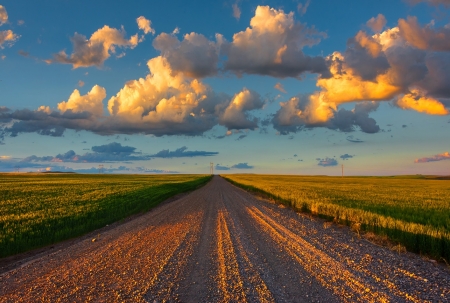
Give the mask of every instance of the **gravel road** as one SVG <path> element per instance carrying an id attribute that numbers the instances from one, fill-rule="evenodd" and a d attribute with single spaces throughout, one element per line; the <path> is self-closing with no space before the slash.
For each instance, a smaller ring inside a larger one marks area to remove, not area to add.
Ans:
<path id="1" fill-rule="evenodd" d="M 0 302 L 450 302 L 450 271 L 443 265 L 424 260 L 420 256 L 408 253 L 399 254 L 359 238 L 347 228 L 331 225 L 253 196 L 216 176 L 209 184 L 177 200 L 164 204 L 141 216 L 93 236 L 81 238 L 63 249 L 39 255 L 11 270 L 0 274 Z"/>

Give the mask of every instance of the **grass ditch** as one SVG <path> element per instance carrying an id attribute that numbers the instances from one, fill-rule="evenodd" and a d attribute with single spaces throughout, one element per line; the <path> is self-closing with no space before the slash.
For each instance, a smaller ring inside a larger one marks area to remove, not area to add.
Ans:
<path id="1" fill-rule="evenodd" d="M 146 212 L 170 197 L 196 189 L 204 185 L 211 180 L 211 176 L 178 175 L 154 176 L 118 176 L 98 175 L 44 176 L 40 175 L 28 176 L 9 176 L 3 175 L 0 184 L 0 210 L 0 258 L 28 251 L 82 235 L 135 214 Z"/>
<path id="2" fill-rule="evenodd" d="M 346 182 L 340 178 L 327 177 L 323 176 L 319 177 L 239 175 L 228 175 L 223 177 L 231 183 L 245 190 L 273 200 L 297 211 L 317 216 L 331 222 L 348 226 L 357 233 L 362 232 L 369 235 L 373 239 L 375 235 L 381 239 L 385 237 L 389 240 L 389 246 L 397 247 L 399 251 L 405 248 L 409 251 L 424 255 L 446 263 L 450 260 L 450 206 L 450 195 L 446 194 L 450 187 L 448 181 L 434 181 L 442 183 L 430 184 L 428 188 L 426 183 L 410 184 L 415 179 L 405 178 L 355 178 L 350 180 L 352 187 L 341 187 Z M 382 201 L 390 195 L 401 195 L 393 202 Z M 348 194 L 344 189 L 355 191 L 357 187 L 361 187 L 361 192 Z M 426 195 L 433 189 L 439 199 L 435 198 L 431 195 Z M 367 187 L 369 183 L 378 183 L 377 186 Z M 418 188 L 416 192 L 410 190 L 409 186 Z M 431 180 L 418 180 L 422 182 L 434 182 Z M 430 202 L 423 202 L 425 196 Z M 310 191 L 306 195 L 303 191 Z M 369 190 L 376 191 L 372 194 Z"/>

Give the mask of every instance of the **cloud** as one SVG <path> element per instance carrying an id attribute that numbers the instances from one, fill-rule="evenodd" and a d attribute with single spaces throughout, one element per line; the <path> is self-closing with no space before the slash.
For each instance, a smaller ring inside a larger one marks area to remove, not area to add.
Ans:
<path id="1" fill-rule="evenodd" d="M 337 166 L 338 164 L 338 163 L 335 159 L 326 157 L 327 158 L 321 159 L 319 158 L 315 159 L 319 161 L 317 165 L 320 166 L 326 167 L 331 166 Z"/>
<path id="2" fill-rule="evenodd" d="M 271 121 L 274 128 L 280 132 L 280 134 L 285 135 L 291 132 L 296 132 L 303 129 L 304 127 L 325 126 L 326 122 L 333 116 L 333 108 L 329 106 L 329 104 L 325 103 L 319 94 L 313 94 L 311 95 L 298 95 L 285 102 L 280 103 L 280 109 L 276 112 Z"/>
<path id="3" fill-rule="evenodd" d="M 376 110 L 380 104 L 374 102 L 364 101 L 356 104 L 354 109 L 352 110 L 341 109 L 335 113 L 334 117 L 329 120 L 327 127 L 331 129 L 338 129 L 344 132 L 350 132 L 355 130 L 355 126 L 358 126 L 363 132 L 368 133 L 377 133 L 380 129 L 375 120 L 369 117 L 369 113 Z"/>
<path id="4" fill-rule="evenodd" d="M 365 102 L 357 103 L 353 110 L 342 109 L 338 110 L 335 106 L 324 101 L 323 94 L 317 93 L 312 95 L 301 95 L 291 98 L 289 101 L 280 103 L 281 107 L 275 114 L 272 119 L 273 127 L 280 132 L 280 134 L 285 135 L 291 132 L 295 133 L 301 130 L 305 127 L 325 127 L 346 132 L 354 131 L 357 127 L 362 131 L 368 133 L 377 133 L 380 129 L 375 120 L 369 117 L 369 113 L 378 109 L 378 103 L 372 102 Z"/>
<path id="5" fill-rule="evenodd" d="M 160 51 L 162 57 L 164 57 L 169 64 L 173 73 L 182 72 L 187 76 L 195 78 L 198 78 L 215 75 L 217 72 L 217 66 L 219 58 L 219 50 L 221 35 L 216 35 L 217 42 L 210 41 L 204 36 L 202 34 L 192 33 L 184 35 L 183 40 L 181 41 L 173 35 L 162 33 L 155 38 L 153 42 L 154 48 Z"/>
<path id="6" fill-rule="evenodd" d="M 71 150 L 63 154 L 59 154 L 55 156 L 46 156 L 40 157 L 33 155 L 25 158 L 20 162 L 55 162 L 92 163 L 134 161 L 149 160 L 152 158 L 148 155 L 144 155 L 134 152 L 136 148 L 128 146 L 123 146 L 119 143 L 114 142 L 109 144 L 92 147 L 92 151 L 81 155 L 76 154 L 73 150 Z"/>
<path id="7" fill-rule="evenodd" d="M 250 164 L 249 166 L 247 162 L 243 163 L 238 163 L 231 166 L 231 167 L 218 164 L 216 164 L 215 169 L 218 170 L 223 170 L 240 169 L 251 169 L 255 167 L 251 165 Z"/>
<path id="8" fill-rule="evenodd" d="M 80 81 L 79 79 L 78 84 L 79 87 L 83 87 L 85 84 L 86 83 L 81 80 Z"/>
<path id="9" fill-rule="evenodd" d="M 145 78 L 128 81 L 122 89 L 108 100 L 107 105 L 109 115 L 103 114 L 103 101 L 107 92 L 101 86 L 94 86 L 88 94 L 82 96 L 78 90 L 74 90 L 69 99 L 58 104 L 58 110 L 53 110 L 48 106 L 42 106 L 36 110 L 17 110 L 13 111 L 5 108 L 0 111 L 0 133 L 16 136 L 20 133 L 33 132 L 46 135 L 57 136 L 62 136 L 65 129 L 84 130 L 102 135 L 123 134 L 152 134 L 156 136 L 171 135 L 199 135 L 217 125 L 222 118 L 221 123 L 230 127 L 242 128 L 255 128 L 257 119 L 250 116 L 248 112 L 261 107 L 264 103 L 257 94 L 245 89 L 233 97 L 223 94 L 218 94 L 199 80 L 187 77 L 181 72 L 173 73 L 166 59 L 160 56 L 147 61 L 150 72 Z M 238 114 L 237 118 L 228 116 L 227 112 Z"/>
<path id="10" fill-rule="evenodd" d="M 88 112 L 100 117 L 103 113 L 103 105 L 102 101 L 106 98 L 106 92 L 105 88 L 96 85 L 85 95 L 80 95 L 79 89 L 75 89 L 68 99 L 68 101 L 64 101 L 58 104 L 58 109 L 63 113 L 69 110 L 75 113 Z"/>
<path id="11" fill-rule="evenodd" d="M 275 84 L 274 88 L 278 90 L 283 93 L 287 93 L 283 86 L 280 82 L 279 82 Z"/>
<path id="12" fill-rule="evenodd" d="M 308 7 L 309 7 L 310 3 L 311 0 L 307 0 L 303 5 L 303 3 L 299 3 L 297 6 L 297 11 L 298 11 L 300 15 L 304 15 L 307 11 Z"/>
<path id="13" fill-rule="evenodd" d="M 0 26 L 8 22 L 8 15 L 6 10 L 4 6 L 0 5 Z"/>
<path id="14" fill-rule="evenodd" d="M 4 31 L 0 31 L 0 49 L 1 49 L 5 48 L 2 46 L 5 44 L 9 46 L 11 46 L 18 40 L 19 36 L 15 34 L 10 30 L 6 30 Z"/>
<path id="15" fill-rule="evenodd" d="M 302 51 L 303 46 L 311 46 L 317 44 L 322 38 L 327 37 L 325 33 L 320 32 L 313 28 L 308 28 L 304 25 L 295 21 L 293 12 L 287 14 L 282 10 L 278 10 L 265 6 L 258 6 L 255 11 L 255 15 L 250 22 L 250 27 L 243 31 L 234 34 L 232 42 L 228 42 L 224 41 L 221 46 L 221 52 L 228 58 L 224 63 L 224 69 L 239 75 L 246 74 L 251 74 L 268 75 L 281 78 L 288 77 L 299 77 L 303 72 L 322 73 L 326 74 L 328 71 L 325 61 L 323 57 L 312 57 L 305 55 Z"/>
<path id="16" fill-rule="evenodd" d="M 226 166 L 223 166 L 219 164 L 216 164 L 215 169 L 218 170 L 230 170 L 230 168 Z"/>
<path id="17" fill-rule="evenodd" d="M 139 39 L 137 34 L 128 39 L 125 38 L 125 32 L 123 28 L 120 30 L 105 25 L 103 28 L 99 29 L 88 39 L 83 35 L 77 33 L 70 39 L 72 43 L 74 52 L 70 56 L 63 50 L 56 54 L 55 54 L 53 59 L 46 60 L 47 63 L 57 63 L 72 64 L 73 68 L 96 66 L 99 67 L 103 66 L 104 61 L 108 59 L 111 55 L 116 53 L 116 47 L 127 48 L 135 48 L 139 42 Z"/>
<path id="18" fill-rule="evenodd" d="M 174 151 L 169 151 L 169 149 L 159 151 L 159 152 L 150 156 L 150 157 L 157 158 L 171 158 L 188 157 L 209 156 L 214 156 L 220 153 L 216 152 L 200 151 L 187 151 L 187 147 L 183 146 L 183 147 L 179 148 Z"/>
<path id="19" fill-rule="evenodd" d="M 119 154 L 130 154 L 135 153 L 135 147 L 127 146 L 122 146 L 120 143 L 114 142 L 105 145 L 95 146 L 91 147 L 93 151 L 99 153 L 106 153 L 118 155 Z"/>
<path id="20" fill-rule="evenodd" d="M 249 163 L 238 163 L 230 167 L 233 169 L 252 169 L 255 167 L 247 164 Z"/>
<path id="21" fill-rule="evenodd" d="M 398 97 L 393 103 L 398 107 L 402 109 L 412 109 L 418 112 L 425 113 L 431 115 L 448 115 L 450 112 L 447 108 L 445 108 L 444 104 L 434 98 L 425 96 L 420 90 L 412 90 L 411 93 Z"/>
<path id="22" fill-rule="evenodd" d="M 155 30 L 151 27 L 151 21 L 147 19 L 143 16 L 141 16 L 136 19 L 136 20 L 139 29 L 143 30 L 145 34 L 152 33 L 153 35 L 155 34 Z"/>
<path id="23" fill-rule="evenodd" d="M 166 58 L 160 56 L 149 60 L 148 65 L 151 73 L 145 78 L 129 81 L 117 94 L 108 100 L 108 109 L 112 118 L 111 124 L 104 125 L 104 127 L 127 129 L 127 133 L 136 133 L 140 132 L 158 135 L 180 134 L 193 135 L 200 134 L 217 124 L 216 108 L 218 104 L 230 102 L 228 96 L 214 93 L 207 85 L 196 79 L 191 80 L 181 72 L 173 73 L 171 67 Z"/>
<path id="24" fill-rule="evenodd" d="M 358 125 L 363 132 L 372 133 L 380 131 L 376 121 L 367 115 L 377 107 L 350 110 L 338 109 L 341 104 L 351 102 L 372 102 L 394 100 L 393 104 L 403 109 L 412 109 L 426 114 L 443 115 L 449 114 L 450 100 L 450 53 L 436 50 L 445 50 L 447 46 L 438 44 L 447 42 L 446 35 L 450 33 L 447 27 L 434 30 L 429 27 L 417 28 L 417 20 L 409 17 L 408 21 L 399 20 L 399 27 L 390 28 L 371 36 L 360 30 L 353 38 L 349 39 L 345 53 L 335 52 L 326 58 L 331 76 L 319 76 L 316 84 L 321 90 L 306 96 L 298 96 L 280 104 L 282 108 L 274 115 L 273 126 L 283 134 L 300 130 L 304 127 L 327 127 L 344 131 L 352 131 Z M 379 16 L 368 23 L 378 31 L 386 21 Z M 402 22 L 414 29 L 400 29 Z M 433 42 L 435 39 L 442 42 Z"/>
<path id="25" fill-rule="evenodd" d="M 11 30 L 6 30 L 4 31 L 0 31 L 0 49 L 2 49 L 5 47 L 2 45 L 6 44 L 7 46 L 11 46 L 21 37 L 17 35 Z M 8 15 L 6 10 L 4 6 L 0 5 L 0 26 L 1 26 L 8 22 Z M 2 55 L 2 59 L 6 58 Z"/>
<path id="26" fill-rule="evenodd" d="M 243 139 L 248 136 L 246 135 L 241 135 L 235 140 L 238 141 Z"/>
<path id="27" fill-rule="evenodd" d="M 378 14 L 378 16 L 377 17 L 373 17 L 367 21 L 366 25 L 370 28 L 373 32 L 378 33 L 382 31 L 387 22 L 386 18 L 382 14 Z"/>
<path id="28" fill-rule="evenodd" d="M 340 156 L 341 159 L 346 160 L 347 160 L 354 157 L 354 155 L 350 155 L 346 153 L 346 154 Z"/>
<path id="29" fill-rule="evenodd" d="M 425 50 L 442 51 L 450 51 L 450 27 L 444 27 L 437 30 L 433 29 L 431 25 L 429 25 L 422 27 L 418 24 L 417 17 L 408 17 L 407 20 L 399 19 L 398 23 L 399 33 L 408 43 L 419 49 Z"/>
<path id="30" fill-rule="evenodd" d="M 360 139 L 356 138 L 353 136 L 348 136 L 347 135 L 346 140 L 353 143 L 363 143 L 364 141 Z"/>
<path id="31" fill-rule="evenodd" d="M 440 5 L 444 5 L 446 7 L 450 7 L 450 0 L 407 0 L 405 1 L 412 5 L 417 5 L 417 4 L 422 2 L 427 4 L 430 5 L 436 6 Z"/>
<path id="32" fill-rule="evenodd" d="M 443 152 L 445 153 L 435 155 L 430 157 L 426 157 L 417 159 L 415 159 L 414 163 L 423 163 L 439 161 L 446 160 L 450 160 L 450 153 L 448 152 Z"/>
<path id="33" fill-rule="evenodd" d="M 241 10 L 239 6 L 239 1 L 238 1 L 232 5 L 233 14 L 232 14 L 235 19 L 238 20 L 240 19 L 241 14 Z"/>
<path id="34" fill-rule="evenodd" d="M 228 105 L 223 111 L 220 115 L 219 119 L 219 123 L 229 129 L 254 129 L 258 127 L 258 121 L 256 118 L 252 118 L 249 114 L 249 111 L 260 109 L 264 106 L 264 102 L 258 93 L 245 88 L 237 94 L 235 94 L 231 101 Z"/>

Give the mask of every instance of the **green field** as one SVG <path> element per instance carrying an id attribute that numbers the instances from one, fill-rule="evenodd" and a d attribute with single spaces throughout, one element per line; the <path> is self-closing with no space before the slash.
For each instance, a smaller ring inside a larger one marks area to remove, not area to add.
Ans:
<path id="1" fill-rule="evenodd" d="M 392 240 L 402 244 L 410 251 L 427 254 L 436 258 L 443 258 L 450 262 L 450 180 L 440 180 L 436 177 L 416 176 L 381 177 L 349 177 L 305 176 L 251 175 L 223 175 L 231 182 L 248 190 L 263 193 L 280 202 L 291 206 L 298 210 L 315 214 L 328 219 L 348 225 L 361 224 L 361 230 L 368 231 L 387 236 Z"/>
<path id="2" fill-rule="evenodd" d="M 134 214 L 146 211 L 168 198 L 176 194 L 192 190 L 204 184 L 210 180 L 211 176 L 201 175 L 90 175 L 68 174 L 0 174 L 0 257 L 8 256 L 81 235 Z"/>

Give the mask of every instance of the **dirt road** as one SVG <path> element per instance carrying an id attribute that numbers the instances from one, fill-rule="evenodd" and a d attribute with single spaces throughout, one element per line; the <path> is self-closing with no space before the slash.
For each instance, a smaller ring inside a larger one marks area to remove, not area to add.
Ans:
<path id="1" fill-rule="evenodd" d="M 231 185 L 220 177 L 216 177 L 204 187 L 180 199 L 160 206 L 142 216 L 96 236 L 78 241 L 69 247 L 34 259 L 20 267 L 0 275 L 0 302 L 293 302 L 450 302 L 450 275 L 448 269 L 411 254 L 399 254 L 357 238 L 346 228 L 330 226 L 320 221 L 259 199 Z"/>

